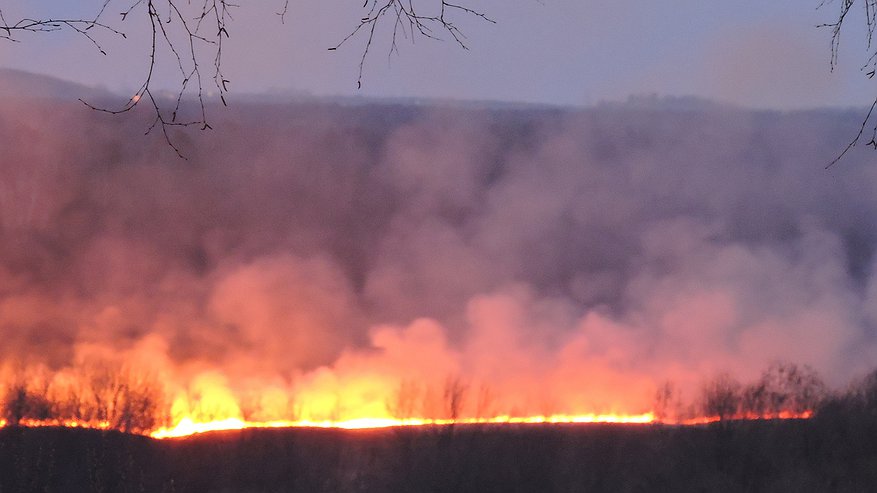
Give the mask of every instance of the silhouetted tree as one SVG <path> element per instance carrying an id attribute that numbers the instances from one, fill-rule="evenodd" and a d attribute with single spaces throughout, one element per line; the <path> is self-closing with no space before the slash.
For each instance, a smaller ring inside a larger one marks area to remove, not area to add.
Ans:
<path id="1" fill-rule="evenodd" d="M 739 414 L 741 399 L 740 400 L 741 384 L 727 373 L 721 373 L 714 378 L 703 385 L 701 392 L 701 408 L 704 416 L 711 417 L 717 417 L 721 422 L 732 418 Z"/>
<path id="2" fill-rule="evenodd" d="M 149 432 L 165 423 L 167 413 L 164 392 L 158 381 L 146 371 L 136 371 L 126 366 L 105 360 L 90 359 L 82 362 L 70 369 L 69 382 L 62 387 L 53 388 L 49 393 L 53 410 L 53 417 L 74 420 L 94 425 L 101 425 L 124 432 L 141 433 Z"/>
<path id="3" fill-rule="evenodd" d="M 777 362 L 764 371 L 761 377 L 757 382 L 746 387 L 742 395 L 742 413 L 758 416 L 770 416 L 785 412 L 799 414 L 814 410 L 826 395 L 826 386 L 816 372 L 809 366 L 799 366 L 791 363 Z"/>
<path id="4" fill-rule="evenodd" d="M 675 385 L 671 381 L 666 381 L 658 386 L 655 393 L 653 408 L 653 412 L 656 420 L 662 422 L 669 419 L 673 408 L 678 398 Z"/>
<path id="5" fill-rule="evenodd" d="M 29 388 L 27 384 L 23 382 L 17 382 L 8 389 L 4 397 L 2 404 L 3 417 L 10 426 L 18 426 L 24 419 L 37 420 L 46 420 L 53 417 L 52 410 L 52 406 L 45 393 L 33 388 Z"/>
<path id="6" fill-rule="evenodd" d="M 841 414 L 848 417 L 853 416 L 857 420 L 872 423 L 877 430 L 877 368 L 865 377 L 851 385 L 846 392 L 836 394 L 825 399 L 817 409 L 817 417 L 837 414 Z"/>
<path id="7" fill-rule="evenodd" d="M 410 379 L 402 379 L 392 395 L 386 403 L 386 407 L 389 414 L 395 418 L 401 420 L 408 420 L 415 417 L 418 411 L 418 406 L 422 405 L 423 393 L 423 389 L 419 383 Z"/>
<path id="8" fill-rule="evenodd" d="M 464 404 L 464 400 L 468 389 L 468 385 L 460 375 L 450 375 L 446 378 L 443 393 L 443 399 L 445 408 L 446 418 L 450 420 L 455 423 L 461 416 Z"/>
<path id="9" fill-rule="evenodd" d="M 495 395 L 490 385 L 483 383 L 478 387 L 475 406 L 475 418 L 479 420 L 484 420 L 494 417 L 495 413 L 494 405 Z"/>

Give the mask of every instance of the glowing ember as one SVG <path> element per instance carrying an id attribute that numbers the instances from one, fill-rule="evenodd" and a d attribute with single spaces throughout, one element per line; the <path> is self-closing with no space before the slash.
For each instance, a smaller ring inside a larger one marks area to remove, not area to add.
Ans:
<path id="1" fill-rule="evenodd" d="M 463 425 L 484 424 L 565 424 L 588 423 L 645 424 L 654 422 L 654 416 L 650 413 L 639 415 L 614 415 L 546 416 L 518 417 L 502 416 L 486 419 L 469 418 L 456 420 L 440 419 L 409 419 L 403 420 L 388 418 L 363 418 L 337 422 L 325 421 L 290 421 L 248 422 L 237 419 L 230 419 L 204 423 L 196 423 L 188 419 L 183 420 L 173 428 L 164 428 L 151 433 L 152 438 L 173 438 L 213 431 L 236 430 L 251 428 L 297 428 L 301 427 L 312 428 L 367 429 L 396 427 Z"/>
<path id="2" fill-rule="evenodd" d="M 576 415 L 531 416 L 525 417 L 499 416 L 487 419 L 466 418 L 457 420 L 420 418 L 402 420 L 390 418 L 362 418 L 343 421 L 290 421 L 282 420 L 262 422 L 246 421 L 236 418 L 231 418 L 205 422 L 196 422 L 189 418 L 184 418 L 173 427 L 161 428 L 147 434 L 153 438 L 159 439 L 180 438 L 207 432 L 276 428 L 331 428 L 352 430 L 403 427 L 465 425 L 564 424 L 585 424 L 592 423 L 621 424 L 663 424 L 693 426 L 717 422 L 721 419 L 717 416 L 692 418 L 679 421 L 659 421 L 651 412 L 637 415 L 592 414 Z M 20 421 L 19 426 L 30 427 L 58 427 L 100 429 L 104 430 L 112 428 L 110 422 L 88 422 L 72 420 L 33 420 L 29 419 Z M 733 420 L 790 419 L 809 419 L 812 415 L 811 411 L 800 413 L 783 412 L 771 415 L 758 416 L 746 415 L 734 416 Z M 0 418 L 0 428 L 8 425 L 7 421 Z"/>

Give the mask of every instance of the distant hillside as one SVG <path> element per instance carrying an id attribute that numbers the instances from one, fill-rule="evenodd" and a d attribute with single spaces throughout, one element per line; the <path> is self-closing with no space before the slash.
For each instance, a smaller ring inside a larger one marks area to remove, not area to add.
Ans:
<path id="1" fill-rule="evenodd" d="M 0 68 L 0 100 L 9 99 L 48 99 L 75 100 L 80 98 L 89 99 L 102 98 L 108 96 L 108 92 L 45 75 L 36 74 L 23 71 L 5 68 Z"/>

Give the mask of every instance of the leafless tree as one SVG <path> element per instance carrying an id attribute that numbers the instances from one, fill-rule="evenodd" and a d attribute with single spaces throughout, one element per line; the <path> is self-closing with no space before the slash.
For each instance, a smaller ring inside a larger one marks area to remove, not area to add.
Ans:
<path id="1" fill-rule="evenodd" d="M 395 418 L 404 421 L 417 417 L 418 407 L 422 402 L 424 392 L 422 387 L 417 381 L 410 379 L 402 379 L 393 394 L 388 399 L 386 403 L 386 407 L 389 414 Z"/>
<path id="2" fill-rule="evenodd" d="M 490 385 L 486 383 L 482 383 L 478 388 L 475 405 L 475 418 L 479 420 L 487 420 L 494 417 L 495 413 L 494 405 L 496 396 Z"/>
<path id="3" fill-rule="evenodd" d="M 854 8 L 858 5 L 863 9 L 867 31 L 867 43 L 868 57 L 862 68 L 868 78 L 873 78 L 877 72 L 877 47 L 872 44 L 875 31 L 877 27 L 877 0 L 838 0 L 839 10 L 835 21 L 818 26 L 830 29 L 832 34 L 831 41 L 830 63 L 832 71 L 837 65 L 843 27 L 848 25 L 847 20 Z M 851 149 L 859 143 L 868 130 L 870 138 L 866 145 L 877 150 L 877 121 L 872 120 L 877 103 L 876 97 L 870 107 L 856 135 L 837 157 L 825 167 L 829 168 L 835 164 Z M 833 3 L 833 0 L 822 0 L 818 8 L 822 8 Z"/>
<path id="4" fill-rule="evenodd" d="M 165 394 L 158 380 L 147 371 L 135 370 L 125 365 L 101 359 L 89 359 L 79 363 L 70 370 L 71 381 L 65 385 L 51 389 L 48 393 L 54 411 L 53 417 L 65 420 L 69 419 L 92 425 L 100 424 L 119 431 L 135 433 L 146 433 L 166 423 L 166 405 Z"/>
<path id="5" fill-rule="evenodd" d="M 740 409 L 740 395 L 741 385 L 732 377 L 726 373 L 722 373 L 706 383 L 702 388 L 701 397 L 701 405 L 704 416 L 709 417 L 716 417 L 721 421 L 732 419 L 737 415 Z"/>
<path id="6" fill-rule="evenodd" d="M 53 417 L 52 405 L 48 398 L 44 389 L 35 388 L 20 380 L 9 387 L 2 400 L 2 416 L 10 426 L 18 426 L 24 419 L 39 420 L 45 420 Z"/>
<path id="7" fill-rule="evenodd" d="M 444 401 L 446 419 L 449 419 L 453 424 L 461 417 L 464 404 L 464 400 L 468 389 L 468 385 L 460 375 L 450 375 L 446 378 L 443 393 L 443 403 Z"/>
<path id="8" fill-rule="evenodd" d="M 475 16 L 491 23 L 495 22 L 482 12 L 444 0 L 417 1 L 413 0 L 366 0 L 363 6 L 367 11 L 356 28 L 335 46 L 328 49 L 335 51 L 360 32 L 366 32 L 365 46 L 360 59 L 357 86 L 361 88 L 364 64 L 367 56 L 376 36 L 377 28 L 386 21 L 392 22 L 391 43 L 390 53 L 398 53 L 398 42 L 400 37 L 413 40 L 417 36 L 439 40 L 442 32 L 451 37 L 462 49 L 468 49 L 465 35 L 455 23 L 453 17 L 455 12 Z M 288 7 L 288 0 L 285 1 L 283 12 L 285 13 Z M 429 13 L 423 14 L 424 9 Z"/>
<path id="9" fill-rule="evenodd" d="M 144 102 L 151 107 L 154 117 L 146 132 L 159 128 L 168 144 L 182 157 L 180 150 L 174 143 L 169 133 L 169 128 L 199 125 L 201 129 L 210 129 L 205 108 L 205 79 L 210 78 L 224 104 L 228 81 L 222 74 L 222 50 L 224 40 L 229 37 L 228 27 L 232 5 L 225 0 L 208 0 L 181 2 L 177 0 L 105 0 L 95 16 L 88 18 L 24 18 L 11 22 L 0 13 L 0 35 L 10 41 L 17 41 L 21 32 L 50 32 L 62 30 L 72 30 L 86 39 L 102 53 L 106 55 L 104 34 L 126 37 L 122 26 L 128 19 L 136 17 L 146 20 L 151 28 L 150 48 L 144 76 L 140 85 L 131 98 L 119 108 L 109 108 L 82 101 L 92 109 L 113 114 L 127 113 Z M 175 102 L 168 107 L 155 91 L 154 76 L 159 63 L 173 64 L 178 72 L 180 83 Z M 199 110 L 196 117 L 181 119 L 181 106 L 185 96 L 194 93 Z M 205 56 L 211 59 L 211 74 L 202 74 L 202 68 Z M 108 19 L 110 8 L 120 8 L 118 22 Z M 170 60 L 160 60 L 162 54 Z"/>
<path id="10" fill-rule="evenodd" d="M 657 422 L 664 422 L 670 419 L 673 412 L 674 405 L 678 405 L 678 392 L 676 386 L 670 381 L 665 381 L 659 385 L 655 393 L 653 407 L 654 416 Z"/>
<path id="11" fill-rule="evenodd" d="M 877 369 L 873 370 L 857 385 L 856 392 L 860 397 L 866 409 L 871 413 L 872 417 L 877 418 Z"/>
<path id="12" fill-rule="evenodd" d="M 0 419 L 5 419 L 8 424 L 14 426 L 19 425 L 24 420 L 47 420 L 55 417 L 55 411 L 50 396 L 50 384 L 51 378 L 45 367 L 38 365 L 22 365 L 19 361 L 20 366 L 5 376 L 5 381 L 0 382 Z"/>
<path id="13" fill-rule="evenodd" d="M 799 366 L 791 363 L 777 362 L 768 367 L 757 382 L 746 387 L 742 394 L 742 411 L 746 414 L 767 417 L 774 416 L 784 412 L 799 414 L 815 410 L 827 393 L 826 386 L 816 372 L 808 366 Z"/>
<path id="14" fill-rule="evenodd" d="M 16 43 L 22 33 L 43 33 L 66 30 L 79 34 L 105 55 L 106 35 L 125 38 L 125 22 L 134 17 L 146 21 L 151 30 L 149 53 L 142 82 L 132 97 L 119 107 L 111 108 L 82 100 L 90 109 L 113 114 L 127 113 L 142 104 L 147 104 L 154 115 L 146 133 L 158 128 L 166 141 L 180 157 L 185 157 L 168 132 L 171 128 L 196 126 L 203 130 L 210 129 L 207 112 L 205 86 L 210 84 L 224 106 L 230 82 L 223 73 L 223 46 L 230 36 L 233 9 L 239 6 L 226 0 L 103 0 L 102 7 L 92 16 L 77 18 L 33 18 L 7 19 L 0 8 L 0 38 Z M 446 0 L 366 0 L 362 7 L 366 12 L 356 27 L 331 50 L 336 50 L 360 33 L 365 33 L 365 43 L 359 65 L 357 86 L 361 88 L 365 61 L 380 27 L 390 23 L 390 53 L 398 52 L 398 40 L 420 37 L 439 40 L 442 32 L 466 49 L 465 35 L 456 24 L 455 14 L 471 15 L 493 23 L 484 13 Z M 154 76 L 159 65 L 172 65 L 179 79 L 178 90 L 173 101 L 164 100 L 155 90 Z M 282 23 L 290 12 L 289 0 L 284 0 L 278 13 Z M 197 111 L 193 114 L 182 107 L 188 97 L 195 99 Z M 113 10 L 120 16 L 113 20 Z"/>

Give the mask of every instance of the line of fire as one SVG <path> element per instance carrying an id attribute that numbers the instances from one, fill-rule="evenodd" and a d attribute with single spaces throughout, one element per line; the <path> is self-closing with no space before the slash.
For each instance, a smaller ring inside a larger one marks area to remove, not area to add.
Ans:
<path id="1" fill-rule="evenodd" d="M 775 364 L 766 369 L 760 379 L 744 386 L 724 373 L 702 384 L 699 395 L 690 402 L 684 402 L 671 382 L 664 382 L 653 394 L 651 404 L 647 409 L 620 410 L 613 412 L 585 412 L 568 409 L 551 414 L 535 414 L 499 407 L 508 400 L 497 394 L 487 384 L 476 385 L 460 376 L 447 376 L 438 388 L 412 380 L 354 380 L 342 386 L 332 386 L 323 393 L 312 388 L 300 396 L 271 389 L 248 399 L 229 387 L 227 380 L 216 374 L 199 375 L 190 390 L 174 395 L 152 378 L 126 367 L 93 361 L 52 375 L 43 369 L 29 369 L 14 377 L 3 395 L 1 426 L 92 428 L 147 435 L 156 438 L 178 438 L 204 432 L 253 428 L 286 428 L 301 427 L 359 429 L 426 426 L 577 424 L 591 423 L 697 425 L 733 420 L 807 419 L 830 394 L 817 374 L 811 368 L 785 363 Z M 554 405 L 563 408 L 563 403 L 555 401 Z"/>

